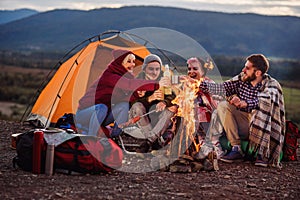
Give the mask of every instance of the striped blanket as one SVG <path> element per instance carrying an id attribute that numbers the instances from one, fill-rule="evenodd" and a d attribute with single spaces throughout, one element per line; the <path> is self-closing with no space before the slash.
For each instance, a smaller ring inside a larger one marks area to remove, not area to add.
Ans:
<path id="1" fill-rule="evenodd" d="M 258 95 L 259 101 L 259 109 L 255 111 L 251 121 L 250 128 L 249 136 L 250 144 L 250 149 L 256 151 L 265 158 L 268 158 L 269 162 L 269 165 L 276 167 L 280 167 L 280 153 L 282 150 L 284 140 L 285 130 L 285 115 L 284 100 L 281 86 L 275 79 L 268 75 L 266 77 L 262 83 L 262 87 Z"/>

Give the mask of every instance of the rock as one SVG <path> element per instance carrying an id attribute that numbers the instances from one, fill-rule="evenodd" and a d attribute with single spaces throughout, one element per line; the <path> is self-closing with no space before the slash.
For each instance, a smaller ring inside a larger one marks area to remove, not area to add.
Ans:
<path id="1" fill-rule="evenodd" d="M 256 188 L 258 186 L 254 183 L 247 183 L 247 187 L 250 188 Z"/>
<path id="2" fill-rule="evenodd" d="M 190 163 L 192 170 L 192 172 L 197 172 L 203 170 L 204 168 L 203 164 L 199 162 L 192 162 Z"/>
<path id="3" fill-rule="evenodd" d="M 213 171 L 214 169 L 213 163 L 211 162 L 209 161 L 211 160 L 205 159 L 203 163 L 203 169 L 206 171 Z"/>
<path id="4" fill-rule="evenodd" d="M 227 179 L 231 178 L 231 176 L 227 175 L 226 175 L 222 178 Z"/>
<path id="5" fill-rule="evenodd" d="M 160 156 L 156 156 L 151 159 L 150 164 L 151 169 L 156 170 L 154 171 L 159 170 L 165 171 L 169 164 L 169 159 L 166 157 L 162 155 L 158 155 Z"/>
<path id="6" fill-rule="evenodd" d="M 194 161 L 193 157 L 185 154 L 184 154 L 181 156 L 179 157 L 188 161 Z"/>
<path id="7" fill-rule="evenodd" d="M 172 165 L 169 167 L 169 171 L 171 172 L 182 173 L 191 173 L 192 171 L 191 166 L 189 165 Z"/>

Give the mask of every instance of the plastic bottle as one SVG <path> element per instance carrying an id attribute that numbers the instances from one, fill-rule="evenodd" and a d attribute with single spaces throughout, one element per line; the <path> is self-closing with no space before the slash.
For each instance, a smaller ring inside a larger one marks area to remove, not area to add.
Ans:
<path id="1" fill-rule="evenodd" d="M 32 172 L 36 174 L 40 174 L 41 172 L 41 160 L 42 148 L 44 140 L 44 135 L 43 131 L 39 130 L 38 130 L 34 132 L 33 147 L 33 151 L 32 168 Z"/>
<path id="2" fill-rule="evenodd" d="M 47 147 L 46 157 L 45 170 L 45 174 L 48 175 L 52 175 L 53 173 L 54 157 L 54 153 L 55 145 L 53 144 L 48 144 Z"/>
<path id="3" fill-rule="evenodd" d="M 169 65 L 166 64 L 165 66 L 165 70 L 163 74 L 164 77 L 169 77 L 171 81 L 171 74 L 169 69 Z M 171 95 L 172 93 L 172 88 L 170 87 L 164 87 L 164 94 L 167 95 Z"/>
<path id="4" fill-rule="evenodd" d="M 163 92 L 162 93 L 162 97 L 159 99 L 157 100 L 164 100 L 164 87 L 162 86 L 160 86 L 159 91 Z"/>
<path id="5" fill-rule="evenodd" d="M 179 84 L 179 76 L 177 70 L 174 70 L 172 75 L 171 78 L 171 84 L 174 85 Z"/>

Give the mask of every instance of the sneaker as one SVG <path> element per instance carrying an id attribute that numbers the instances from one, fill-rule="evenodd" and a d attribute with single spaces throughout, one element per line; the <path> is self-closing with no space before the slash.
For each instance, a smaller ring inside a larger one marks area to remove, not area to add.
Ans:
<path id="1" fill-rule="evenodd" d="M 257 155 L 257 158 L 255 162 L 255 166 L 267 167 L 268 166 L 268 162 L 263 159 L 261 155 Z"/>
<path id="2" fill-rule="evenodd" d="M 137 149 L 136 152 L 139 153 L 147 153 L 149 151 L 152 144 L 151 143 L 149 140 L 147 140 L 141 144 Z"/>
<path id="3" fill-rule="evenodd" d="M 223 156 L 225 155 L 225 151 L 223 151 L 221 144 L 218 142 L 217 141 L 214 145 L 214 151 L 216 152 L 217 158 L 218 159 L 219 159 Z"/>
<path id="4" fill-rule="evenodd" d="M 244 160 L 244 156 L 239 146 L 234 146 L 231 151 L 227 154 L 221 157 L 220 160 L 224 162 L 230 163 L 242 161 Z"/>
<path id="5" fill-rule="evenodd" d="M 199 160 L 205 159 L 208 155 L 209 153 L 213 151 L 213 148 L 209 146 L 205 143 L 200 147 L 199 153 L 198 151 L 194 156 L 193 155 L 194 159 Z"/>
<path id="6" fill-rule="evenodd" d="M 113 131 L 112 127 L 108 126 L 100 126 L 100 128 L 99 128 L 97 136 L 100 137 L 106 137 L 110 138 L 112 134 L 112 129 Z"/>
<path id="7" fill-rule="evenodd" d="M 147 139 L 145 137 L 145 135 L 141 129 L 139 127 L 135 126 L 129 126 L 127 127 L 126 127 L 122 129 L 124 133 L 125 133 L 135 138 L 143 139 Z"/>

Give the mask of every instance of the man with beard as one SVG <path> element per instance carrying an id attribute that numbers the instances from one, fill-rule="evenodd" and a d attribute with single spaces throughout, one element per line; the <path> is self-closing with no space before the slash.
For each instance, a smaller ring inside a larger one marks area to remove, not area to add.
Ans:
<path id="1" fill-rule="evenodd" d="M 246 63 L 240 74 L 225 82 L 218 84 L 203 82 L 201 83 L 200 87 L 203 92 L 208 92 L 212 94 L 225 94 L 227 101 L 219 102 L 217 109 L 217 114 L 224 129 L 226 136 L 232 147 L 231 151 L 219 159 L 223 161 L 231 163 L 236 161 L 240 161 L 244 159 L 244 154 L 241 148 L 241 140 L 250 140 L 250 144 L 258 153 L 256 165 L 267 167 L 270 162 L 277 165 L 279 160 L 276 152 L 276 159 L 269 155 L 271 150 L 270 143 L 270 136 L 272 137 L 274 127 L 281 127 L 277 135 L 273 137 L 279 142 L 284 134 L 284 109 L 281 86 L 276 80 L 272 78 L 266 73 L 269 67 L 269 63 L 265 56 L 261 54 L 253 54 L 246 58 Z M 269 102 L 267 106 L 262 104 L 265 100 L 263 99 L 277 99 L 276 102 Z M 275 114 L 274 112 L 266 110 L 271 108 L 271 103 L 276 110 Z M 253 115 L 264 115 L 264 118 L 253 116 Z M 267 130 L 267 126 L 272 127 L 272 129 Z M 262 144 L 262 141 L 265 141 L 266 145 Z M 280 147 L 274 151 L 280 151 Z M 256 118 L 256 122 L 252 120 Z M 259 137 L 259 141 L 254 141 L 258 139 Z"/>

